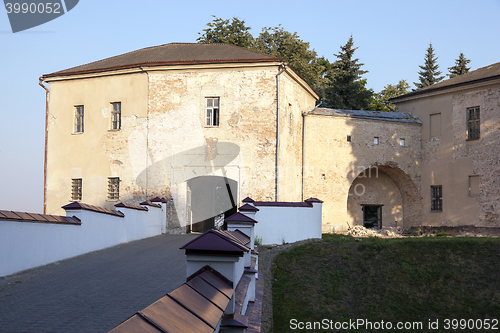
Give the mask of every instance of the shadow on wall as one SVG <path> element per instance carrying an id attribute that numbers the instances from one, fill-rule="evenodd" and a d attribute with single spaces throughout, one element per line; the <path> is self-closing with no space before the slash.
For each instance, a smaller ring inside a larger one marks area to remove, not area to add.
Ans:
<path id="1" fill-rule="evenodd" d="M 406 228 L 420 223 L 422 212 L 422 201 L 420 189 L 420 173 L 419 169 L 420 143 L 420 131 L 412 131 L 410 126 L 420 126 L 390 121 L 370 120 L 358 119 L 353 117 L 346 120 L 346 124 L 350 125 L 351 165 L 353 166 L 348 172 L 347 176 L 350 186 L 345 202 L 348 214 L 348 225 L 363 225 L 376 228 L 387 226 L 393 227 L 398 226 Z"/>

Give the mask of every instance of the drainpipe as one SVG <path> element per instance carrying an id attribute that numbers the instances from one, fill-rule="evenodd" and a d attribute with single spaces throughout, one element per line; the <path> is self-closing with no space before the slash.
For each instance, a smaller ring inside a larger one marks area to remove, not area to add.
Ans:
<path id="1" fill-rule="evenodd" d="M 49 89 L 43 85 L 43 79 L 41 76 L 39 79 L 39 84 L 46 92 L 46 105 L 45 128 L 45 141 L 44 164 L 44 190 L 43 209 L 43 213 L 46 214 L 47 206 L 47 163 L 48 141 L 48 134 L 49 112 Z"/>
<path id="2" fill-rule="evenodd" d="M 280 75 L 286 70 L 287 62 L 282 63 L 283 68 L 278 72 L 276 76 L 277 104 L 277 113 L 276 111 L 277 120 L 276 127 L 277 125 L 276 134 L 276 154 L 275 177 L 275 201 L 278 202 L 279 200 L 279 165 L 280 131 Z"/>
<path id="3" fill-rule="evenodd" d="M 397 111 L 389 106 L 389 102 L 387 99 L 385 102 L 385 106 L 390 110 L 393 112 L 397 112 Z"/>

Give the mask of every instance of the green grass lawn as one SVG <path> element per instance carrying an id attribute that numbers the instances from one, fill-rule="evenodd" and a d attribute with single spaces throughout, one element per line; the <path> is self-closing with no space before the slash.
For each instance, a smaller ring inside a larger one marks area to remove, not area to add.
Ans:
<path id="1" fill-rule="evenodd" d="M 372 322 L 372 328 L 361 322 L 356 328 L 344 326 L 343 332 L 382 332 L 381 321 L 390 322 L 394 332 L 444 332 L 469 325 L 468 332 L 500 331 L 500 238 L 464 238 L 430 237 L 395 239 L 367 238 L 356 239 L 350 236 L 336 235 L 324 235 L 322 241 L 308 243 L 278 255 L 273 263 L 273 332 L 323 331 L 335 332 L 335 323 L 353 322 L 359 319 Z M 307 329 L 307 322 L 319 322 L 326 326 Z M 408 329 L 397 330 L 395 326 L 399 322 L 406 324 Z M 429 329 L 429 321 L 438 325 L 436 329 Z M 410 330 L 407 322 L 416 323 Z M 485 330 L 488 323 L 491 329 Z M 470 321 L 452 321 L 463 319 Z M 482 330 L 476 329 L 481 324 Z"/>

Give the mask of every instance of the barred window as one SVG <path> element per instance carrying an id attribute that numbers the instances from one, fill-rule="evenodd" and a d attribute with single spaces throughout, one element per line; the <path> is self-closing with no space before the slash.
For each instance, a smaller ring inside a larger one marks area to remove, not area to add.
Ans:
<path id="1" fill-rule="evenodd" d="M 84 106 L 76 106 L 75 109 L 75 122 L 74 133 L 83 133 L 84 131 Z"/>
<path id="2" fill-rule="evenodd" d="M 111 129 L 114 130 L 120 130 L 121 128 L 121 102 L 113 102 L 115 103 L 110 103 L 112 104 L 111 119 Z"/>
<path id="3" fill-rule="evenodd" d="M 474 107 L 472 108 L 468 108 L 467 111 L 467 140 L 472 140 L 479 139 L 480 137 L 480 108 L 478 107 Z"/>
<path id="4" fill-rule="evenodd" d="M 219 97 L 209 97 L 211 98 L 206 98 L 206 125 L 209 126 L 219 126 L 219 107 L 220 101 Z"/>
<path id="5" fill-rule="evenodd" d="M 108 179 L 108 200 L 119 200 L 119 185 L 120 181 L 118 177 L 111 177 L 109 178 Z"/>
<path id="6" fill-rule="evenodd" d="M 438 186 L 431 186 L 431 211 L 435 211 L 438 212 L 443 210 L 442 195 L 442 186 L 440 185 Z"/>
<path id="7" fill-rule="evenodd" d="M 80 178 L 76 179 L 72 179 L 72 192 L 71 197 L 72 201 L 81 201 L 82 199 L 82 179 Z"/>

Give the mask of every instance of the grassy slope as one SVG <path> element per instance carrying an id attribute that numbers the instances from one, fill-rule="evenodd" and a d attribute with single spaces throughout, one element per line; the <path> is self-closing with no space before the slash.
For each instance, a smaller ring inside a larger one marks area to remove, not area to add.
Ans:
<path id="1" fill-rule="evenodd" d="M 325 318 L 337 321 L 347 321 L 362 318 L 374 321 L 422 321 L 427 325 L 429 319 L 469 319 L 500 318 L 500 239 L 474 238 L 445 238 L 435 237 L 396 239 L 364 238 L 360 242 L 349 236 L 325 235 L 323 241 L 310 243 L 295 248 L 278 256 L 273 264 L 273 312 L 275 333 L 290 331 L 290 319 L 294 318 L 300 321 L 320 321 Z"/>

